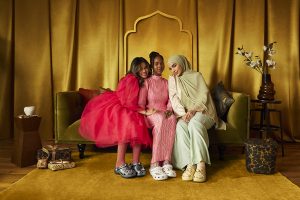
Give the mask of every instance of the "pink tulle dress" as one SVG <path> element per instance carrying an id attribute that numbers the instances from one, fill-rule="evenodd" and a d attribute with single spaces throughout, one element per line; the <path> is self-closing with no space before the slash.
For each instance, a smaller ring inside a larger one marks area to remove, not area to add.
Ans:
<path id="1" fill-rule="evenodd" d="M 98 147 L 107 147 L 117 145 L 123 143 L 128 143 L 132 146 L 136 144 L 141 144 L 143 147 L 152 146 L 152 140 L 145 123 L 144 116 L 136 111 L 140 109 L 138 105 L 139 87 L 138 79 L 133 74 L 128 74 L 120 80 L 116 91 L 112 92 L 106 92 L 90 100 L 85 107 L 81 117 L 79 132 L 85 138 L 94 141 Z"/>

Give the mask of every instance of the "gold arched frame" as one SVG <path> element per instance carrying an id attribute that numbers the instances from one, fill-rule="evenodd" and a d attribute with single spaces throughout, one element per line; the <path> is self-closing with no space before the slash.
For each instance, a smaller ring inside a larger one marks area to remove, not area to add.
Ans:
<path id="1" fill-rule="evenodd" d="M 184 29 L 183 28 L 183 24 L 181 20 L 181 19 L 176 16 L 170 15 L 163 12 L 159 10 L 156 11 L 150 14 L 143 16 L 140 17 L 136 19 L 132 30 L 127 31 L 124 36 L 124 63 L 126 67 L 126 71 L 128 71 L 128 57 L 127 53 L 128 47 L 127 45 L 128 37 L 130 34 L 138 32 L 137 31 L 137 29 L 138 23 L 142 21 L 150 18 L 156 15 L 160 15 L 167 18 L 177 21 L 179 25 L 179 31 L 187 34 L 189 38 L 190 47 L 190 51 L 189 56 L 194 67 L 195 65 L 196 64 L 193 58 L 193 36 L 191 31 Z"/>

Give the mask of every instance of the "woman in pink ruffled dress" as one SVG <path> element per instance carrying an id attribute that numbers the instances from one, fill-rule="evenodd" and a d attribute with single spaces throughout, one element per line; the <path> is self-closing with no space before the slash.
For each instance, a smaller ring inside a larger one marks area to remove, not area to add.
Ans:
<path id="1" fill-rule="evenodd" d="M 129 178 L 137 176 L 143 176 L 147 173 L 139 159 L 142 146 L 143 147 L 152 146 L 152 140 L 149 134 L 147 126 L 144 119 L 144 115 L 138 112 L 143 112 L 138 105 L 138 99 L 140 87 L 144 84 L 144 79 L 148 77 L 150 72 L 149 67 L 149 63 L 143 57 L 137 57 L 132 60 L 130 71 L 121 79 L 117 87 L 116 91 L 108 91 L 100 95 L 95 97 L 89 101 L 84 110 L 81 117 L 81 121 L 79 130 L 82 136 L 90 140 L 95 141 L 96 145 L 100 147 L 118 146 L 117 155 L 117 159 L 114 172 L 125 178 Z M 129 144 L 131 145 L 133 154 L 133 159 L 131 164 L 126 164 L 125 159 L 126 149 Z"/>
<path id="2" fill-rule="evenodd" d="M 176 122 L 176 118 L 172 111 L 171 103 L 170 103 L 168 95 L 168 81 L 161 76 L 164 69 L 164 63 L 163 56 L 156 52 L 151 52 L 149 56 L 150 58 L 150 67 L 153 71 L 153 74 L 150 78 L 146 79 L 144 84 L 140 91 L 139 104 L 141 107 L 148 111 L 154 111 L 156 112 L 146 117 L 146 121 L 149 127 L 152 128 L 153 141 L 152 156 L 150 169 L 150 173 L 154 180 L 164 180 L 170 177 L 176 177 L 176 173 L 173 169 L 171 162 L 171 158 L 174 140 L 175 136 Z"/>

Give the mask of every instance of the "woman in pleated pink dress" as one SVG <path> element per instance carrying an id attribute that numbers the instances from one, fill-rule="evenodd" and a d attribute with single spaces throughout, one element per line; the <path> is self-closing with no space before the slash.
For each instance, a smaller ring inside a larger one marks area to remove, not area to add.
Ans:
<path id="1" fill-rule="evenodd" d="M 149 128 L 152 128 L 153 143 L 152 148 L 152 156 L 150 169 L 150 173 L 154 180 L 164 180 L 170 177 L 176 177 L 176 173 L 173 169 L 171 162 L 171 158 L 175 135 L 176 123 L 176 118 L 172 110 L 171 104 L 169 100 L 168 93 L 168 81 L 161 76 L 164 69 L 164 61 L 163 56 L 156 52 L 151 52 L 149 56 L 150 58 L 150 67 L 153 71 L 153 75 L 145 80 L 143 87 L 141 87 L 139 97 L 139 105 L 144 109 L 151 112 L 155 111 L 155 113 L 146 116 L 146 122 Z"/>
<path id="2" fill-rule="evenodd" d="M 143 147 L 149 147 L 153 144 L 143 115 L 145 111 L 138 106 L 139 91 L 145 80 L 150 75 L 149 64 L 147 60 L 141 57 L 135 57 L 132 62 L 130 69 L 126 76 L 121 79 L 117 87 L 116 91 L 108 91 L 96 97 L 89 101 L 84 110 L 81 117 L 81 121 L 79 130 L 81 135 L 86 138 L 95 142 L 97 146 L 101 147 L 118 146 L 116 163 L 114 172 L 125 178 L 137 177 L 145 176 L 146 171 L 139 159 L 142 146 Z M 132 163 L 128 165 L 125 161 L 125 154 L 128 145 L 131 145 L 133 154 Z M 151 112 L 146 113 L 151 115 Z"/>

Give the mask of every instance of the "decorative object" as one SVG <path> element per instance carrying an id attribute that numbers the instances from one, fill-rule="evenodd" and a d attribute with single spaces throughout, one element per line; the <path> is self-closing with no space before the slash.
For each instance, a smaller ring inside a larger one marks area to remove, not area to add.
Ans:
<path id="1" fill-rule="evenodd" d="M 62 147 L 55 145 L 47 145 L 37 151 L 37 158 L 39 159 L 43 159 L 47 157 L 48 159 L 53 161 L 56 160 L 61 160 L 68 161 L 72 160 L 71 154 L 72 152 L 70 148 L 68 147 Z"/>
<path id="2" fill-rule="evenodd" d="M 53 171 L 64 169 L 66 169 L 75 167 L 75 162 L 72 161 L 71 156 L 71 150 L 70 148 L 66 148 L 55 146 L 57 145 L 51 146 L 53 145 L 46 145 L 48 146 L 42 148 L 37 151 L 37 168 L 41 169 L 45 169 L 47 168 L 52 170 Z"/>
<path id="3" fill-rule="evenodd" d="M 99 87 L 99 89 L 93 89 L 79 88 L 78 93 L 82 96 L 83 100 L 83 105 L 85 106 L 88 102 L 90 100 L 96 96 L 97 96 L 107 91 L 111 91 L 111 89 L 107 88 Z"/>
<path id="4" fill-rule="evenodd" d="M 229 91 L 225 89 L 225 87 L 222 81 L 221 81 L 213 88 L 212 93 L 212 97 L 214 101 L 216 109 L 219 118 L 220 117 L 222 120 L 226 121 L 226 116 L 225 116 L 230 107 L 234 102 L 235 101 Z"/>
<path id="5" fill-rule="evenodd" d="M 28 106 L 24 107 L 24 112 L 26 116 L 30 116 L 34 114 L 35 108 L 35 106 Z"/>
<path id="6" fill-rule="evenodd" d="M 50 155 L 49 151 L 45 148 L 44 147 L 40 150 L 38 150 L 37 161 L 37 168 L 42 169 L 44 169 L 48 168 L 48 160 L 50 156 Z M 43 152 L 44 153 L 39 153 L 39 152 Z"/>
<path id="7" fill-rule="evenodd" d="M 53 171 L 61 170 L 66 169 L 74 168 L 76 164 L 74 163 L 76 162 L 70 161 L 57 160 L 55 161 L 50 161 L 48 165 L 48 169 L 52 170 Z"/>
<path id="8" fill-rule="evenodd" d="M 277 148 L 278 144 L 272 139 L 271 138 L 265 139 L 251 138 L 253 139 L 250 139 L 245 142 L 246 162 L 246 167 L 249 172 L 252 172 L 260 174 L 271 174 L 275 173 L 276 161 Z"/>
<path id="9" fill-rule="evenodd" d="M 20 118 L 21 117 L 17 116 L 14 119 L 16 127 L 16 129 L 14 129 L 14 146 L 12 154 L 12 162 L 18 166 L 21 167 L 25 167 L 30 166 L 34 164 L 36 164 L 37 160 L 36 155 L 37 150 L 41 148 L 42 146 L 39 131 L 38 131 L 42 118 L 38 116 L 28 116 Z"/>
<path id="10" fill-rule="evenodd" d="M 258 99 L 263 100 L 274 100 L 275 91 L 274 89 L 274 85 L 271 80 L 271 76 L 269 72 L 269 68 L 274 69 L 275 69 L 276 63 L 272 58 L 276 51 L 272 48 L 276 42 L 273 42 L 263 47 L 264 53 L 263 62 L 259 56 L 254 56 L 254 58 L 251 56 L 253 56 L 253 52 L 249 51 L 249 52 L 244 49 L 243 46 L 237 49 L 239 50 L 235 53 L 245 57 L 246 66 L 247 65 L 253 69 L 254 69 L 262 74 L 262 84 L 260 87 L 259 93 L 257 97 Z"/>

